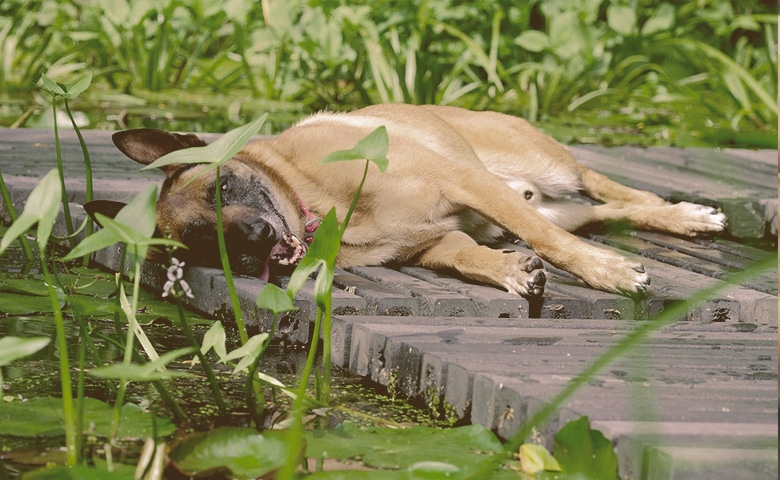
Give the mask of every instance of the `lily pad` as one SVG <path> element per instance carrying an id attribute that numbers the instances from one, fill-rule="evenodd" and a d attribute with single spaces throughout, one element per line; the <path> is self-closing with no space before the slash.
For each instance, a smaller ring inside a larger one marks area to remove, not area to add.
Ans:
<path id="1" fill-rule="evenodd" d="M 220 472 L 229 472 L 230 478 L 249 479 L 260 477 L 276 470 L 286 461 L 288 448 L 285 442 L 285 432 L 277 431 L 269 431 L 261 433 L 247 429 L 227 427 L 192 435 L 173 448 L 169 455 L 170 460 L 177 470 L 186 475 L 195 476 Z"/>
<path id="2" fill-rule="evenodd" d="M 424 478 L 439 478 L 446 473 L 451 478 L 475 473 L 483 462 L 494 460 L 496 455 L 504 455 L 505 451 L 502 445 L 492 432 L 480 425 L 473 425 L 443 430 L 420 426 L 407 429 L 371 428 L 362 429 L 350 424 L 344 424 L 336 429 L 325 432 L 307 432 L 306 438 L 308 446 L 305 455 L 311 458 L 360 459 L 366 466 L 381 469 L 416 471 L 415 477 Z"/>
<path id="3" fill-rule="evenodd" d="M 554 437 L 554 456 L 563 472 L 561 479 L 597 478 L 605 480 L 618 479 L 617 461 L 612 442 L 599 431 L 590 429 L 588 416 L 583 416 L 566 424 Z"/>
<path id="4" fill-rule="evenodd" d="M 61 398 L 48 397 L 32 398 L 26 402 L 15 402 L 0 405 L 0 435 L 28 437 L 65 435 Z M 122 438 L 145 438 L 153 435 L 166 436 L 174 432 L 175 426 L 169 419 L 162 417 L 156 418 L 156 433 L 153 429 L 152 415 L 142 411 L 140 407 L 128 403 L 121 408 L 121 420 L 118 436 Z M 112 407 L 102 401 L 90 398 L 84 398 L 84 409 L 85 429 L 89 425 L 94 425 L 94 434 L 101 437 L 107 437 L 111 425 L 113 412 Z"/>

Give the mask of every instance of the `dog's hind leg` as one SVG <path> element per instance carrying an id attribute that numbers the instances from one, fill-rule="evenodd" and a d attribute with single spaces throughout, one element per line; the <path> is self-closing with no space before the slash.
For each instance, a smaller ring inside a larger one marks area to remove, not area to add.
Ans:
<path id="1" fill-rule="evenodd" d="M 535 208 L 552 222 L 567 231 L 572 232 L 588 224 L 601 223 L 626 223 L 634 229 L 659 231 L 681 235 L 692 236 L 703 233 L 717 232 L 724 229 L 726 220 L 724 215 L 711 207 L 685 202 L 674 204 L 665 203 L 658 205 L 654 204 L 650 205 L 615 201 L 597 205 L 579 204 L 563 201 L 543 202 Z"/>
<path id="2" fill-rule="evenodd" d="M 529 296 L 539 296 L 543 293 L 546 279 L 541 260 L 537 257 L 530 257 L 515 251 L 494 249 L 479 245 L 465 233 L 460 231 L 453 231 L 444 235 L 439 242 L 426 250 L 416 259 L 420 266 L 438 270 L 447 269 L 456 271 L 468 278 L 502 287 L 513 293 Z"/>
<path id="3" fill-rule="evenodd" d="M 581 173 L 582 191 L 585 195 L 606 203 L 598 206 L 588 206 L 576 214 L 583 222 L 573 221 L 571 226 L 560 225 L 563 229 L 571 230 L 587 223 L 596 222 L 626 221 L 637 229 L 652 230 L 689 236 L 694 236 L 701 233 L 710 233 L 722 231 L 726 226 L 726 217 L 715 208 L 687 202 L 670 204 L 654 193 L 625 186 L 579 164 Z M 569 214 L 569 221 L 573 220 Z"/>
<path id="4" fill-rule="evenodd" d="M 593 199 L 606 203 L 612 201 L 617 201 L 634 204 L 651 205 L 663 205 L 667 203 L 664 199 L 654 193 L 629 187 L 619 183 L 600 173 L 594 171 L 578 163 L 581 177 L 581 185 L 582 193 Z"/>

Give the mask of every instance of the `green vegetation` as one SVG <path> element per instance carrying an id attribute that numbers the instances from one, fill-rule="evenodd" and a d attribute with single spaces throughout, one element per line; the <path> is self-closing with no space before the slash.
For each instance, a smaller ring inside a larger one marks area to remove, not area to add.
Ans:
<path id="1" fill-rule="evenodd" d="M 277 131 L 305 112 L 326 108 L 340 109 L 381 102 L 440 103 L 511 112 L 541 123 L 550 133 L 564 141 L 688 145 L 736 145 L 777 148 L 777 12 L 774 5 L 756 0 L 592 0 L 498 1 L 416 0 L 411 2 L 320 0 L 227 0 L 219 3 L 200 0 L 131 1 L 127 0 L 85 0 L 65 3 L 52 0 L 6 0 L 0 4 L 0 125 L 40 125 L 47 100 L 36 96 L 35 82 L 47 71 L 57 80 L 85 69 L 93 73 L 95 88 L 73 107 L 92 116 L 91 126 L 111 128 L 149 124 L 189 130 L 225 131 L 259 116 L 260 112 L 276 112 L 265 131 Z"/>

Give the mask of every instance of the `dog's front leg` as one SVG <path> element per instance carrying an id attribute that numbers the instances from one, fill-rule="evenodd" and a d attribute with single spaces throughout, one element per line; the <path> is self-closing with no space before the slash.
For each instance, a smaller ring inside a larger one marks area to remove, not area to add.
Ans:
<path id="1" fill-rule="evenodd" d="M 465 233 L 460 231 L 452 231 L 443 236 L 440 241 L 422 253 L 418 258 L 418 265 L 437 270 L 454 270 L 468 278 L 506 288 L 509 292 L 527 296 L 541 296 L 544 290 L 546 277 L 541 260 L 537 257 L 530 257 L 515 251 L 494 249 L 479 245 Z"/>

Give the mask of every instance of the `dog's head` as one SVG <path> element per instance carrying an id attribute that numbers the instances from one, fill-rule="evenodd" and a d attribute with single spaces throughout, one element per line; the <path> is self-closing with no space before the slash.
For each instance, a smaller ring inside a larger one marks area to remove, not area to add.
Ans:
<path id="1" fill-rule="evenodd" d="M 215 169 L 203 164 L 175 164 L 160 168 L 166 174 L 157 205 L 157 226 L 159 235 L 180 241 L 188 247 L 188 251 L 176 254 L 186 258 L 192 264 L 216 267 L 221 266 L 216 227 L 216 189 L 218 185 L 222 202 L 222 227 L 232 270 L 238 273 L 268 279 L 269 269 L 279 265 L 293 265 L 304 255 L 307 246 L 296 237 L 287 218 L 296 218 L 294 194 L 271 172 L 250 161 L 240 153 L 220 168 L 220 176 L 217 180 Z M 177 150 L 207 145 L 195 135 L 176 134 L 154 129 L 137 129 L 115 133 L 112 139 L 119 150 L 140 164 L 147 165 L 164 155 Z M 102 208 L 94 205 L 86 208 L 93 212 Z"/>

